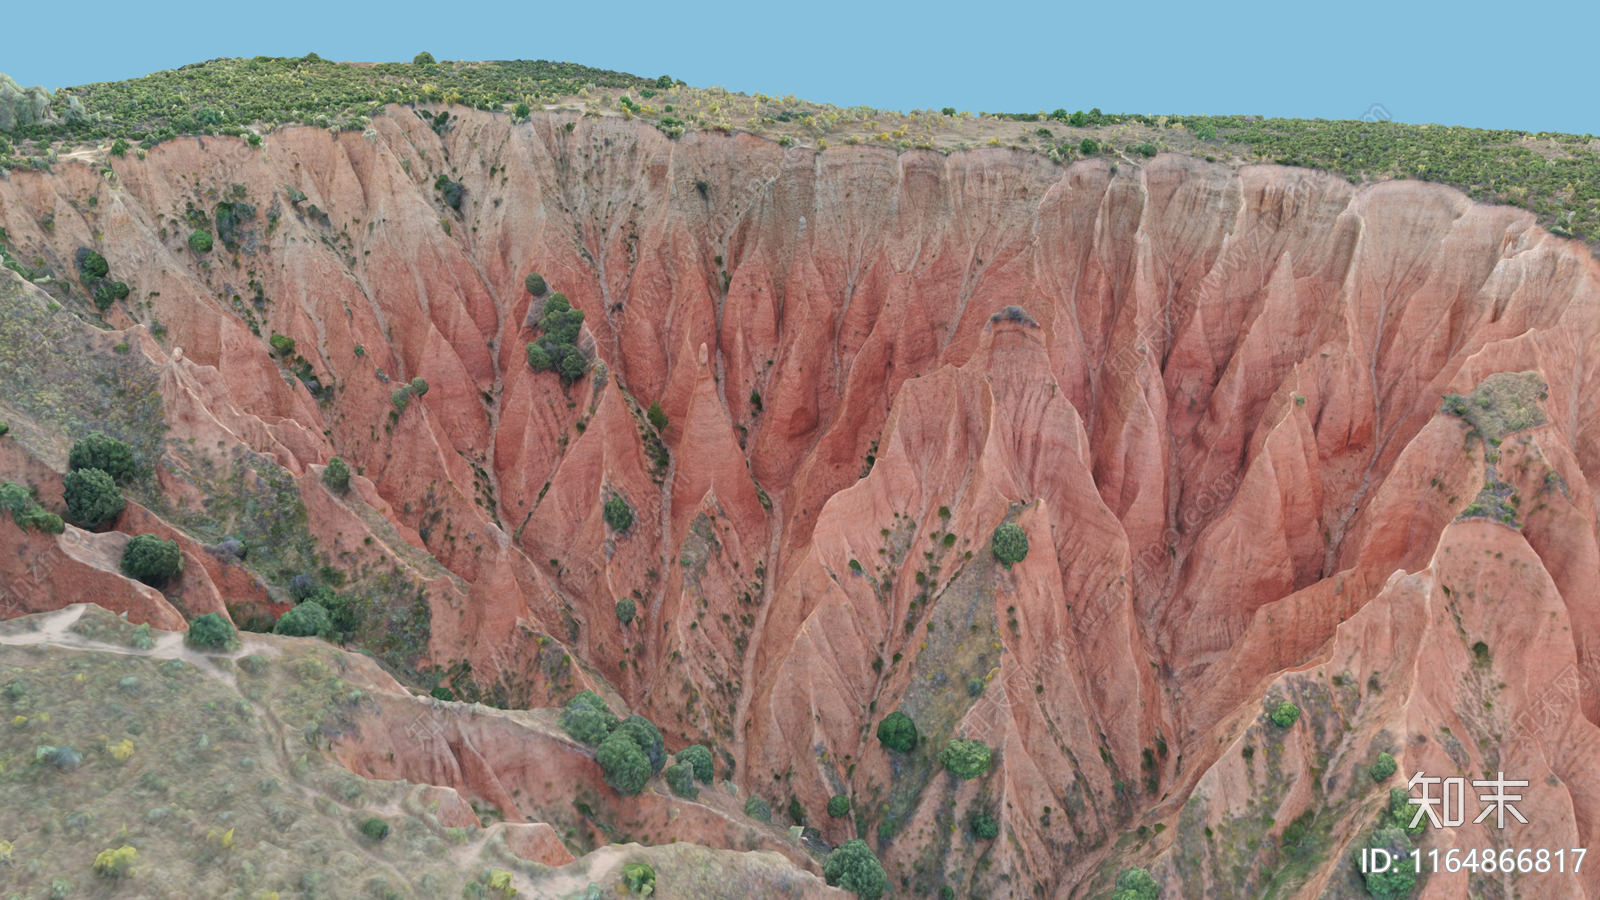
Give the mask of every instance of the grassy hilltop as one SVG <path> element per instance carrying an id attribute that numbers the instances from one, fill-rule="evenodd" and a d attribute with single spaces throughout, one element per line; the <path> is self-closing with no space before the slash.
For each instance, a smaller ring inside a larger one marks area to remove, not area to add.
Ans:
<path id="1" fill-rule="evenodd" d="M 8 133 L 0 130 L 0 168 L 47 166 L 62 153 L 86 145 L 113 153 L 133 152 L 183 134 L 225 134 L 247 137 L 290 122 L 357 131 L 390 105 L 463 106 L 524 116 L 539 107 L 646 119 L 676 138 L 693 130 L 747 131 L 819 149 L 837 143 L 957 150 L 978 146 L 1011 146 L 1039 152 L 1063 162 L 1089 155 L 1137 156 L 1172 150 L 1238 164 L 1265 162 L 1324 169 L 1357 182 L 1409 178 L 1455 185 L 1477 201 L 1526 207 L 1556 234 L 1600 243 L 1600 141 L 1593 136 L 1364 121 L 1220 116 L 1109 114 L 1099 112 L 972 113 L 949 108 L 902 112 L 689 87 L 664 75 L 653 79 L 572 64 L 543 61 L 439 62 L 424 52 L 411 63 L 338 64 L 310 54 L 302 58 L 216 59 L 125 81 L 99 83 L 33 94 L 38 116 L 19 115 Z M 8 101 L 26 105 L 17 85 L 0 80 L 0 105 Z"/>

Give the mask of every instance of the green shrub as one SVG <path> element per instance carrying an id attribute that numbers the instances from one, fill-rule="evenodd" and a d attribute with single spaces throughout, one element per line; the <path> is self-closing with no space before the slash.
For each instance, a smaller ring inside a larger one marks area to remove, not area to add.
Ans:
<path id="1" fill-rule="evenodd" d="M 527 346 L 527 355 L 529 366 L 536 372 L 543 372 L 552 369 L 555 363 L 549 352 L 543 346 L 530 342 Z"/>
<path id="2" fill-rule="evenodd" d="M 882 866 L 863 840 L 852 839 L 830 854 L 825 862 L 824 871 L 826 883 L 852 892 L 864 900 L 875 900 L 883 895 L 888 885 L 887 876 Z"/>
<path id="3" fill-rule="evenodd" d="M 990 549 L 1008 570 L 1014 563 L 1022 561 L 1026 557 L 1029 547 L 1027 536 L 1024 530 L 1016 523 L 1006 522 L 998 526 L 993 532 Z"/>
<path id="4" fill-rule="evenodd" d="M 600 742 L 596 752 L 596 759 L 604 771 L 604 779 L 607 784 L 624 796 L 636 794 L 646 785 L 652 773 L 650 761 L 632 737 L 620 730 L 613 733 Z"/>
<path id="5" fill-rule="evenodd" d="M 914 721 L 905 713 L 897 711 L 891 713 L 880 722 L 877 728 L 877 737 L 883 745 L 892 750 L 904 753 L 914 749 L 918 740 L 918 732 Z"/>
<path id="6" fill-rule="evenodd" d="M 116 482 L 125 481 L 134 474 L 134 464 L 131 449 L 126 443 L 96 431 L 74 443 L 69 453 L 68 464 L 70 470 L 89 469 L 98 469 L 106 473 Z"/>
<path id="7" fill-rule="evenodd" d="M 666 760 L 663 738 L 658 728 L 648 719 L 639 715 L 632 715 L 617 724 L 612 734 L 622 734 L 632 739 L 645 754 L 648 760 L 652 774 L 660 772 Z"/>
<path id="8" fill-rule="evenodd" d="M 105 258 L 99 253 L 87 248 L 83 248 L 76 254 L 76 262 L 81 273 L 89 279 L 98 279 L 106 277 L 109 272 L 109 265 Z"/>
<path id="9" fill-rule="evenodd" d="M 141 534 L 133 537 L 127 543 L 121 562 L 121 569 L 127 576 L 153 586 L 159 586 L 180 573 L 183 568 L 180 546 L 174 541 L 164 540 L 152 534 Z"/>
<path id="10" fill-rule="evenodd" d="M 658 433 L 664 431 L 668 423 L 668 418 L 662 410 L 658 401 L 652 401 L 647 413 L 647 418 L 651 425 Z"/>
<path id="11" fill-rule="evenodd" d="M 528 346 L 529 365 L 536 371 L 556 370 L 569 385 L 587 372 L 588 363 L 576 345 L 585 316 L 583 312 L 572 308 L 564 295 L 558 292 L 550 295 L 543 304 L 541 317 L 536 326 L 542 334 Z"/>
<path id="12" fill-rule="evenodd" d="M 343 493 L 348 489 L 351 473 L 346 463 L 338 456 L 333 456 L 325 466 L 322 477 L 326 485 L 337 492 Z"/>
<path id="13" fill-rule="evenodd" d="M 615 609 L 618 620 L 625 626 L 629 625 L 634 620 L 636 613 L 636 602 L 630 598 L 623 598 L 617 601 Z"/>
<path id="14" fill-rule="evenodd" d="M 1367 892 L 1379 900 L 1395 900 L 1408 896 L 1415 884 L 1416 874 L 1413 866 L 1401 864 L 1392 864 L 1386 872 L 1368 872 L 1363 875 Z M 1394 862 L 1401 862 L 1411 853 L 1413 846 L 1406 832 L 1402 829 L 1393 825 L 1385 825 L 1375 828 L 1365 843 L 1368 849 L 1386 849 Z"/>
<path id="15" fill-rule="evenodd" d="M 968 780 L 981 776 L 989 769 L 991 758 L 990 748 L 981 742 L 957 739 L 951 741 L 939 755 L 939 761 L 948 770 L 959 777 Z"/>
<path id="16" fill-rule="evenodd" d="M 849 796 L 842 794 L 832 796 L 827 805 L 826 811 L 831 818 L 842 818 L 847 817 L 850 813 L 852 805 Z"/>
<path id="17" fill-rule="evenodd" d="M 992 840 L 999 835 L 999 826 L 995 819 L 986 813 L 974 812 L 969 818 L 969 824 L 975 836 L 982 840 Z"/>
<path id="18" fill-rule="evenodd" d="M 96 307 L 103 312 L 109 309 L 115 301 L 124 299 L 130 294 L 130 288 L 123 282 L 102 281 L 95 286 L 93 296 Z"/>
<path id="19" fill-rule="evenodd" d="M 436 62 L 431 53 L 425 51 L 414 56 L 413 65 L 432 65 Z"/>
<path id="20" fill-rule="evenodd" d="M 442 173 L 437 178 L 434 184 L 434 189 L 440 193 L 445 203 L 453 209 L 459 210 L 464 194 L 464 188 L 461 183 L 450 180 L 448 176 Z"/>
<path id="21" fill-rule="evenodd" d="M 218 613 L 212 612 L 200 616 L 191 621 L 185 637 L 185 643 L 192 648 L 203 650 L 222 650 L 231 651 L 237 649 L 240 645 L 236 630 L 230 622 Z"/>
<path id="22" fill-rule="evenodd" d="M 1214 140 L 1217 134 L 1215 125 L 1207 123 L 1196 129 L 1195 134 L 1199 139 L 1207 141 Z"/>
<path id="23" fill-rule="evenodd" d="M 1386 780 L 1396 772 L 1397 764 L 1392 755 L 1386 752 L 1380 752 L 1369 771 L 1373 781 L 1380 782 Z"/>
<path id="24" fill-rule="evenodd" d="M 120 137 L 114 140 L 110 148 L 110 153 L 115 156 L 119 157 L 123 157 L 130 148 L 130 144 L 124 139 Z"/>
<path id="25" fill-rule="evenodd" d="M 1084 138 L 1080 143 L 1079 148 L 1081 153 L 1086 156 L 1091 156 L 1098 152 L 1099 148 L 1098 142 L 1091 138 Z"/>
<path id="26" fill-rule="evenodd" d="M 125 507 L 125 502 L 110 475 L 97 468 L 85 468 L 67 473 L 63 478 L 64 498 L 66 502 L 69 519 L 85 528 L 95 528 L 118 516 Z"/>
<path id="27" fill-rule="evenodd" d="M 535 298 L 542 297 L 548 289 L 548 285 L 542 275 L 536 272 L 530 272 L 524 279 L 525 289 Z M 525 116 L 527 113 L 519 113 L 519 115 Z"/>
<path id="28" fill-rule="evenodd" d="M 419 376 L 413 378 L 410 383 L 410 387 L 413 393 L 419 398 L 425 395 L 429 389 L 429 384 Z"/>
<path id="29" fill-rule="evenodd" d="M 269 339 L 269 344 L 274 352 L 283 357 L 288 357 L 294 352 L 296 344 L 293 338 L 274 332 Z"/>
<path id="30" fill-rule="evenodd" d="M 288 636 L 315 637 L 328 635 L 332 629 L 331 618 L 326 608 L 315 600 L 308 600 L 297 605 L 282 615 L 273 627 L 273 633 Z"/>
<path id="31" fill-rule="evenodd" d="M 395 390 L 391 395 L 391 400 L 399 414 L 403 414 L 408 408 L 412 394 L 412 389 L 408 384 Z"/>
<path id="32" fill-rule="evenodd" d="M 1147 158 L 1154 157 L 1158 152 L 1158 148 L 1153 144 L 1146 142 L 1137 145 L 1134 149 L 1138 154 Z"/>
<path id="33" fill-rule="evenodd" d="M 64 530 L 64 523 L 59 516 L 46 512 L 33 498 L 29 489 L 15 482 L 5 482 L 0 488 L 0 512 L 9 512 L 17 525 L 24 530 L 32 530 L 50 534 L 61 534 Z"/>
<path id="34" fill-rule="evenodd" d="M 770 804 L 759 796 L 751 795 L 744 804 L 744 813 L 751 818 L 771 824 L 772 815 Z"/>
<path id="35" fill-rule="evenodd" d="M 209 232 L 197 229 L 188 237 L 188 245 L 195 252 L 201 254 L 210 252 L 213 247 L 213 240 L 212 236 Z"/>
<path id="36" fill-rule="evenodd" d="M 390 826 L 383 818 L 376 816 L 369 816 L 361 822 L 360 827 L 362 834 L 374 841 L 382 841 L 387 838 L 390 832 Z"/>
<path id="37" fill-rule="evenodd" d="M 633 512 L 630 505 L 621 495 L 615 495 L 604 504 L 603 517 L 607 525 L 615 531 L 622 532 L 627 530 L 633 522 Z"/>
<path id="38" fill-rule="evenodd" d="M 514 118 L 523 119 L 527 119 L 531 113 L 531 108 L 526 102 L 519 102 L 515 107 L 513 111 Z"/>
<path id="39" fill-rule="evenodd" d="M 100 876 L 113 879 L 125 877 L 130 874 L 138 859 L 138 853 L 135 847 L 125 845 L 115 850 L 107 849 L 102 851 L 97 855 L 93 865 L 94 871 Z"/>
<path id="40" fill-rule="evenodd" d="M 957 115 L 957 110 L 953 107 L 945 107 L 941 109 L 941 114 L 945 116 L 953 117 Z"/>
<path id="41" fill-rule="evenodd" d="M 968 680 L 967 685 L 967 692 L 970 697 L 976 697 L 980 695 L 984 692 L 986 685 L 983 679 L 979 678 L 973 678 Z"/>
<path id="42" fill-rule="evenodd" d="M 1159 887 L 1146 869 L 1138 867 L 1131 867 L 1121 870 L 1115 883 L 1112 896 L 1113 900 L 1157 900 L 1159 893 Z"/>
<path id="43" fill-rule="evenodd" d="M 628 863 L 623 866 L 622 873 L 624 883 L 630 893 L 649 896 L 655 892 L 656 886 L 656 874 L 650 865 L 643 863 Z"/>
<path id="44" fill-rule="evenodd" d="M 561 721 L 563 729 L 573 738 L 591 746 L 598 745 L 608 736 L 617 723 L 617 719 L 602 698 L 590 690 L 585 690 L 573 697 L 565 706 Z"/>
<path id="45" fill-rule="evenodd" d="M 1396 787 L 1390 790 L 1386 823 L 1401 829 L 1409 835 L 1418 835 L 1424 831 L 1428 821 L 1425 815 L 1418 819 L 1415 827 L 1410 826 L 1420 807 L 1410 802 L 1410 794 L 1406 788 Z"/>
<path id="46" fill-rule="evenodd" d="M 709 749 L 702 745 L 697 744 L 686 747 L 676 755 L 676 760 L 680 763 L 687 763 L 692 766 L 696 779 L 705 784 L 712 784 L 714 775 L 713 768 L 713 757 Z"/>
<path id="47" fill-rule="evenodd" d="M 1301 711 L 1296 705 L 1288 701 L 1283 701 L 1277 705 L 1270 715 L 1271 720 L 1278 726 L 1282 728 L 1289 728 L 1298 720 Z"/>
<path id="48" fill-rule="evenodd" d="M 694 769 L 692 765 L 686 762 L 680 762 L 665 769 L 664 777 L 673 794 L 679 797 L 689 799 L 697 799 L 699 791 L 694 782 Z"/>

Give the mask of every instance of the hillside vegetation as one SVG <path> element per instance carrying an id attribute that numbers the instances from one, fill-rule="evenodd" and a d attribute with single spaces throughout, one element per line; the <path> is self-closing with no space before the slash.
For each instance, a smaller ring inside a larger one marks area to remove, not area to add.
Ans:
<path id="1" fill-rule="evenodd" d="M 1478 201 L 1526 207 L 1555 234 L 1600 242 L 1600 142 L 1594 136 L 1351 120 L 1127 114 L 1089 112 L 971 113 L 950 107 L 902 112 L 865 107 L 841 107 L 784 97 L 691 88 L 666 76 L 650 79 L 609 70 L 549 61 L 449 62 L 421 53 L 412 63 L 338 64 L 312 54 L 299 58 L 216 59 L 133 79 L 45 91 L 0 81 L 0 121 L 0 168 L 46 167 L 62 153 L 85 143 L 109 153 L 126 153 L 186 134 L 247 136 L 291 122 L 358 131 L 390 104 L 468 107 L 525 116 L 539 107 L 649 119 L 675 138 L 695 130 L 747 131 L 822 149 L 834 142 L 954 151 L 979 146 L 1008 146 L 1043 153 L 1059 161 L 1108 153 L 1134 161 L 1165 150 L 1239 163 L 1266 162 L 1331 170 L 1356 182 L 1411 178 L 1453 185 Z M 438 129 L 450 122 L 428 115 Z"/>

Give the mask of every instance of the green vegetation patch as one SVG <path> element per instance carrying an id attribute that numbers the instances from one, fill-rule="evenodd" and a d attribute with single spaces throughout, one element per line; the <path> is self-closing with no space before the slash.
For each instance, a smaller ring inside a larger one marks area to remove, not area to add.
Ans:
<path id="1" fill-rule="evenodd" d="M 1546 424 L 1548 419 L 1538 402 L 1547 398 L 1547 386 L 1537 372 L 1497 373 L 1484 378 L 1469 395 L 1449 394 L 1444 397 L 1442 411 L 1462 418 L 1472 425 L 1477 436 L 1496 443 L 1514 432 Z"/>

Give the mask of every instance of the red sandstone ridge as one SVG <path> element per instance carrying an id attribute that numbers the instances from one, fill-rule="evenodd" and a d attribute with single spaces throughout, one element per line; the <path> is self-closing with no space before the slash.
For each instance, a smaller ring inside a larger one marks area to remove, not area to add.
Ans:
<path id="1" fill-rule="evenodd" d="M 1382 800 L 1364 770 L 1381 748 L 1414 769 L 1473 775 L 1499 763 L 1539 782 L 1540 838 L 1586 846 L 1600 814 L 1585 768 L 1600 716 L 1600 681 L 1578 678 L 1558 732 L 1513 736 L 1510 723 L 1567 676 L 1600 668 L 1596 470 L 1600 268 L 1578 245 L 1547 236 L 1519 209 L 1476 206 L 1449 189 L 1410 181 L 1359 187 L 1307 169 L 1223 166 L 1165 154 L 1139 166 L 1090 160 L 1063 167 L 1027 153 L 788 149 L 751 136 L 667 136 L 643 124 L 549 114 L 524 125 L 468 110 L 444 136 L 397 108 L 366 136 L 296 127 L 269 134 L 258 151 L 235 139 L 175 139 L 103 176 L 75 164 L 0 181 L 0 222 L 17 246 L 68 274 L 77 247 L 95 247 L 143 300 L 108 312 L 115 333 L 88 332 L 3 271 L 6 302 L 43 334 L 59 372 L 87 357 L 149 387 L 167 427 L 151 439 L 147 514 L 202 545 L 247 529 L 261 536 L 239 575 L 199 559 L 225 606 L 280 609 L 293 573 L 318 572 L 407 624 L 361 635 L 392 657 L 420 607 L 428 629 L 406 664 L 505 706 L 548 707 L 589 686 L 659 723 L 671 747 L 706 743 L 722 776 L 838 842 L 863 836 L 913 895 L 1089 897 L 1130 864 L 1191 895 L 1354 896 L 1348 864 Z M 16 427 L 0 462 L 55 504 L 72 429 L 115 411 L 50 415 L 35 382 L 10 369 L 0 404 Z M 528 368 L 532 270 L 582 310 L 591 371 L 573 384 Z M 522 764 L 499 748 L 479 764 L 400 754 L 389 777 L 432 778 L 489 799 Z M 240 245 L 198 259 L 185 245 L 190 207 L 207 214 L 226 196 L 256 207 Z M 1491 426 L 1440 413 L 1440 400 L 1517 372 L 1540 419 L 1507 426 L 1501 393 L 1482 394 Z M 939 770 L 937 752 L 955 736 L 983 740 L 998 751 L 990 774 L 965 783 Z M 911 755 L 887 752 L 872 731 L 895 708 L 916 718 L 924 741 Z M 1030 553 L 1007 570 L 987 548 L 1000 522 L 1023 527 Z M 1521 897 L 1596 896 L 1600 881 L 1517 881 Z M 1298 857 L 1278 845 L 1284 825 L 1310 812 L 1319 844 Z M 1287 734 L 1264 718 L 1267 701 L 1291 696 L 1305 713 Z M 357 473 L 344 494 L 325 487 L 320 468 L 337 454 Z M 1487 478 L 1519 502 L 1470 518 Z M 459 213 L 431 190 L 444 172 L 466 186 Z M 1423 837 L 1423 847 L 1467 846 L 1485 836 L 1466 829 Z M 979 841 L 964 824 L 978 811 L 1000 820 L 1001 838 Z M 607 525 L 601 509 L 620 496 L 634 513 L 625 531 Z M 32 553 L 45 545 L 5 523 L 0 541 Z M 430 389 L 400 410 L 394 392 L 418 376 Z M 347 748 L 351 765 L 378 764 L 380 744 Z M 825 816 L 834 794 L 852 797 L 852 817 Z M 1454 896 L 1463 882 L 1439 877 L 1425 896 Z M 659 436 L 645 414 L 656 401 L 669 419 Z M 291 356 L 271 351 L 273 333 L 295 340 Z"/>

